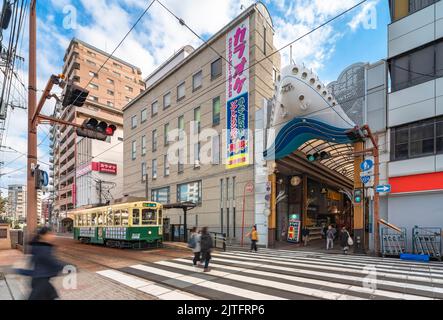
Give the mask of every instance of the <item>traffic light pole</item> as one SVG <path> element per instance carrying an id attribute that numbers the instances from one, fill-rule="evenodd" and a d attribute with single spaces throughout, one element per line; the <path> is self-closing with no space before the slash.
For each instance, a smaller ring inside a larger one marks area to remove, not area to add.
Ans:
<path id="1" fill-rule="evenodd" d="M 24 244 L 24 249 L 25 253 L 29 253 L 29 248 L 28 244 L 31 240 L 37 227 L 37 191 L 35 187 L 35 179 L 33 174 L 33 170 L 37 164 L 37 128 L 33 121 L 36 109 L 37 95 L 37 88 L 36 41 L 37 24 L 36 9 L 37 0 L 31 0 L 30 4 L 29 37 L 29 63 L 28 86 L 28 148 L 27 171 L 27 201 L 26 224 L 27 226 Z"/>

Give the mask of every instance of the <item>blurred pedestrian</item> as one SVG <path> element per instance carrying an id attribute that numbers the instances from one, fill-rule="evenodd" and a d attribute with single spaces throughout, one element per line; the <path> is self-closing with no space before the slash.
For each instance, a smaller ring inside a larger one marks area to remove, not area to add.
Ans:
<path id="1" fill-rule="evenodd" d="M 211 253 L 213 246 L 213 242 L 212 238 L 208 232 L 208 228 L 204 227 L 201 231 L 201 237 L 200 241 L 201 249 L 201 258 L 203 262 L 204 260 L 204 272 L 209 272 L 209 264 L 211 257 Z"/>
<path id="2" fill-rule="evenodd" d="M 307 246 L 309 242 L 310 230 L 305 226 L 302 230 L 302 236 L 303 238 L 304 246 Z"/>
<path id="3" fill-rule="evenodd" d="M 251 242 L 251 246 L 250 251 L 251 252 L 255 251 L 256 253 L 258 251 L 257 247 L 258 237 L 257 227 L 255 226 L 253 226 L 252 230 L 246 236 L 250 238 Z"/>
<path id="4" fill-rule="evenodd" d="M 328 229 L 326 233 L 326 238 L 327 242 L 326 246 L 326 250 L 333 249 L 334 240 L 335 236 L 335 231 L 332 226 L 333 225 L 329 225 Z"/>
<path id="5" fill-rule="evenodd" d="M 50 282 L 51 278 L 55 277 L 64 269 L 64 265 L 54 257 L 54 251 L 53 240 L 55 236 L 53 232 L 48 227 L 44 227 L 37 231 L 37 234 L 29 244 L 31 247 L 31 256 L 32 254 L 31 262 L 33 265 L 33 269 L 29 270 L 17 269 L 16 272 L 23 275 L 31 276 L 32 280 L 31 285 L 32 290 L 28 300 L 54 300 L 58 298 L 57 292 Z"/>
<path id="6" fill-rule="evenodd" d="M 201 235 L 197 232 L 197 228 L 193 227 L 191 231 L 190 239 L 188 245 L 189 248 L 191 248 L 194 254 L 193 263 L 193 267 L 197 266 L 197 262 L 198 262 L 200 266 L 201 262 Z"/>
<path id="7" fill-rule="evenodd" d="M 347 254 L 349 249 L 349 243 L 350 235 L 345 226 L 344 226 L 341 231 L 340 238 L 340 243 L 343 250 L 344 254 Z"/>

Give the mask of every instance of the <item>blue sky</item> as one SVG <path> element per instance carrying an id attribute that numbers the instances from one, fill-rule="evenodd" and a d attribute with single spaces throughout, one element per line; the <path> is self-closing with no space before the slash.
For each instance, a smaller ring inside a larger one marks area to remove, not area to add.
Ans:
<path id="1" fill-rule="evenodd" d="M 63 56 L 71 38 L 75 36 L 104 50 L 111 52 L 150 2 L 150 0 L 47 0 L 38 2 L 38 87 L 43 88 L 51 73 L 60 73 L 63 63 Z M 387 26 L 390 21 L 388 0 L 369 0 L 361 6 L 299 42 L 293 45 L 293 58 L 298 63 L 304 63 L 318 73 L 320 79 L 326 83 L 335 80 L 344 68 L 356 62 L 375 62 L 387 56 Z M 115 55 L 140 67 L 144 77 L 182 46 L 188 44 L 198 47 L 201 43 L 193 34 L 178 24 L 175 19 L 155 3 Z M 359 2 L 358 0 L 264 0 L 274 20 L 275 34 L 274 44 L 279 48 Z M 165 4 L 197 32 L 205 38 L 210 37 L 241 12 L 239 5 L 248 6 L 254 1 L 248 0 L 161 0 Z M 26 113 L 16 109 L 11 115 L 12 119 L 4 145 L 11 146 L 22 152 L 26 152 Z M 25 156 L 11 163 L 19 154 L 11 152 L 0 152 L 0 160 L 8 164 L 1 172 L 5 173 L 25 167 Z M 46 136 L 49 128 L 42 126 L 39 130 L 40 147 L 39 154 L 44 162 L 48 162 L 49 140 Z M 1 177 L 0 188 L 13 183 L 25 183 L 25 170 L 20 170 L 12 174 Z M 289 48 L 282 52 L 282 67 L 288 62 Z M 48 103 L 43 112 L 51 113 L 54 103 Z M 22 54 L 27 57 L 25 45 Z M 25 69 L 22 77 L 27 78 Z M 25 43 L 29 40 L 26 35 Z"/>

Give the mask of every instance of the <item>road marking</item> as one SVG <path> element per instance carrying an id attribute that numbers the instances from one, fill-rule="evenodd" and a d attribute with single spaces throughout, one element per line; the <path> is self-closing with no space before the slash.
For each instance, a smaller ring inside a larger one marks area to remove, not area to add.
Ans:
<path id="1" fill-rule="evenodd" d="M 254 300 L 288 300 L 284 298 L 257 292 L 228 285 L 217 283 L 216 282 L 190 276 L 186 276 L 182 274 L 148 266 L 142 265 L 135 265 L 130 267 L 132 268 L 150 273 L 185 282 L 189 283 L 203 287 L 228 293 L 234 295 Z"/>

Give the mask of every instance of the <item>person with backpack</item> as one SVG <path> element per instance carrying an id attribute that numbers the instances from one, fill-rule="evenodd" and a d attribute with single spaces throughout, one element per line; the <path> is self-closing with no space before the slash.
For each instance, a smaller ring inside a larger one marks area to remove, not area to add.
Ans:
<path id="1" fill-rule="evenodd" d="M 256 251 L 255 252 L 259 251 L 258 250 L 257 248 L 258 236 L 257 227 L 255 226 L 253 226 L 252 230 L 246 236 L 250 238 L 251 240 L 251 245 L 250 252 Z"/>
<path id="2" fill-rule="evenodd" d="M 197 262 L 198 262 L 200 266 L 201 262 L 201 235 L 197 232 L 197 228 L 193 227 L 191 230 L 190 238 L 188 243 L 188 247 L 191 248 L 194 254 L 193 263 L 193 267 L 197 266 Z"/>
<path id="3" fill-rule="evenodd" d="M 201 256 L 203 262 L 204 260 L 204 272 L 209 272 L 209 264 L 211 257 L 211 253 L 213 246 L 213 240 L 209 233 L 208 234 L 208 229 L 209 228 L 205 227 L 201 229 L 201 237 L 200 241 L 201 249 Z"/>

